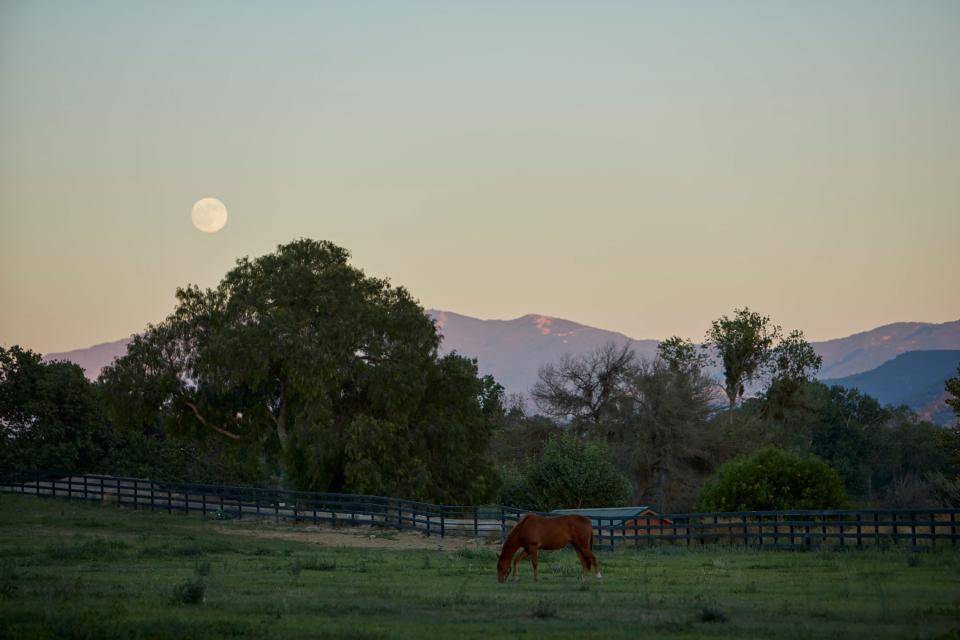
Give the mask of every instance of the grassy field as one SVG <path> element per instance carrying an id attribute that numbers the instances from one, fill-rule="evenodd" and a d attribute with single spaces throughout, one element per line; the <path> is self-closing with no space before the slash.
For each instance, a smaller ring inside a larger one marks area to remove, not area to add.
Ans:
<path id="1" fill-rule="evenodd" d="M 0 637 L 21 638 L 431 638 L 622 638 L 652 637 L 900 638 L 960 636 L 960 551 L 944 550 L 914 554 L 904 550 L 827 552 L 756 551 L 736 548 L 692 549 L 663 547 L 631 552 L 599 553 L 604 579 L 579 582 L 576 558 L 570 550 L 541 554 L 541 583 L 533 583 L 528 563 L 524 565 L 520 583 L 497 584 L 493 573 L 497 547 L 478 545 L 442 550 L 431 540 L 385 531 L 361 530 L 343 538 L 368 545 L 311 543 L 323 537 L 289 526 L 137 512 L 104 506 L 5 495 L 0 497 Z"/>

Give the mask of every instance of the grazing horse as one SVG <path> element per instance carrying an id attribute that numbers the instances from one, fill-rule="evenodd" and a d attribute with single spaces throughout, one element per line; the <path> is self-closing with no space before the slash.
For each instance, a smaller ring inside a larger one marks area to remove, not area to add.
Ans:
<path id="1" fill-rule="evenodd" d="M 560 549 L 571 543 L 581 563 L 581 580 L 584 574 L 595 568 L 597 578 L 602 578 L 599 565 L 591 549 L 593 530 L 592 522 L 589 518 L 578 515 L 567 515 L 552 517 L 547 517 L 534 514 L 525 514 L 511 530 L 504 541 L 497 565 L 498 582 L 505 582 L 510 573 L 512 560 L 512 574 L 518 580 L 518 563 L 529 555 L 533 567 L 534 581 L 538 581 L 538 551 Z M 524 551 L 514 559 L 514 555 L 519 548 Z"/>

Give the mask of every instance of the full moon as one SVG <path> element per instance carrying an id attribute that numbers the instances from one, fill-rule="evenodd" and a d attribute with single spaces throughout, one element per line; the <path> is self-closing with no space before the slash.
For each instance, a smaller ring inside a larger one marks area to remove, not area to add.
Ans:
<path id="1" fill-rule="evenodd" d="M 193 205 L 191 214 L 193 223 L 196 228 L 204 232 L 211 233 L 215 233 L 224 227 L 227 221 L 228 214 L 225 205 L 219 200 L 215 198 L 209 197 L 198 201 Z"/>

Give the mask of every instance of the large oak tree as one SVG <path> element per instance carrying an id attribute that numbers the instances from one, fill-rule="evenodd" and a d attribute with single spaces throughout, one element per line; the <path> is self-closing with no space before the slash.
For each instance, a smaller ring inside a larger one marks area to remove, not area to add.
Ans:
<path id="1" fill-rule="evenodd" d="M 331 243 L 303 239 L 278 247 L 276 252 L 256 259 L 242 258 L 214 290 L 191 286 L 177 291 L 178 305 L 171 316 L 134 338 L 126 355 L 101 374 L 113 420 L 139 429 L 145 424 L 160 424 L 164 429 L 230 442 L 278 465 L 294 487 L 317 490 L 374 492 L 438 500 L 480 501 L 496 491 L 496 473 L 484 455 L 500 402 L 501 388 L 489 378 L 479 378 L 475 362 L 457 355 L 438 356 L 439 337 L 433 322 L 406 289 L 367 275 L 348 263 L 349 252 Z"/>

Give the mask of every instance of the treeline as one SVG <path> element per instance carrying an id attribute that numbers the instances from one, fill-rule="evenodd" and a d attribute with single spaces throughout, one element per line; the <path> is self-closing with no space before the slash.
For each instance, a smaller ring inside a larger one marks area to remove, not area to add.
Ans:
<path id="1" fill-rule="evenodd" d="M 586 450 L 612 464 L 602 476 L 592 475 L 593 495 L 578 495 L 578 501 L 595 507 L 642 503 L 664 512 L 777 508 L 825 508 L 861 505 L 900 508 L 960 506 L 958 430 L 921 421 L 906 407 L 887 407 L 857 390 L 825 385 L 813 379 L 822 362 L 799 330 L 786 333 L 770 319 L 746 308 L 714 321 L 701 347 L 677 336 L 663 341 L 653 362 L 638 361 L 628 344 L 609 344 L 584 356 L 569 356 L 541 368 L 537 385 L 532 389 L 533 410 L 519 397 L 512 398 L 504 426 L 493 441 L 494 457 L 505 467 L 504 501 L 520 507 L 538 509 L 554 508 L 556 497 L 571 490 L 546 489 L 542 483 L 544 463 L 556 468 L 582 466 Z M 568 449 L 568 460 L 558 463 L 559 443 L 574 436 L 582 446 Z M 954 408 L 959 410 L 960 369 L 957 378 L 947 382 Z M 722 380 L 714 380 L 706 372 L 711 363 L 722 372 Z"/>
<path id="2" fill-rule="evenodd" d="M 450 503 L 481 503 L 495 498 L 501 481 L 487 450 L 500 413 L 502 389 L 490 378 L 478 376 L 476 362 L 455 354 L 440 356 L 437 328 L 409 292 L 350 266 L 348 251 L 330 243 L 299 239 L 257 259 L 241 258 L 215 289 L 179 288 L 175 310 L 169 317 L 133 338 L 126 355 L 104 369 L 96 384 L 87 382 L 77 366 L 66 363 L 41 364 L 38 354 L 15 347 L 2 353 L 0 393 L 3 468 L 31 467 L 130 474 L 158 478 L 263 484 L 308 490 L 392 495 Z"/>
<path id="3" fill-rule="evenodd" d="M 784 504 L 798 491 L 824 507 L 839 502 L 919 507 L 957 500 L 959 449 L 956 432 L 918 421 L 907 409 L 885 407 L 857 392 L 813 381 L 821 362 L 799 331 L 785 333 L 768 319 L 745 308 L 714 322 L 702 348 L 677 336 L 662 342 L 655 361 L 637 361 L 629 345 L 608 345 L 592 353 L 543 366 L 530 408 L 521 397 L 504 398 L 503 389 L 490 376 L 480 376 L 475 361 L 456 354 L 440 355 L 438 329 L 410 293 L 349 264 L 347 251 L 330 243 L 299 239 L 257 259 L 241 258 L 215 289 L 180 288 L 172 315 L 133 338 L 126 353 L 91 383 L 76 364 L 43 362 L 39 354 L 17 346 L 0 350 L 0 469 L 37 468 L 189 481 L 252 484 L 320 491 L 370 493 L 465 505 L 496 501 L 532 509 L 646 503 L 661 511 Z M 724 379 L 715 382 L 705 372 L 711 360 L 720 366 Z M 728 491 L 724 484 L 753 487 L 754 496 Z M 812 499 L 809 484 L 821 487 Z"/>

